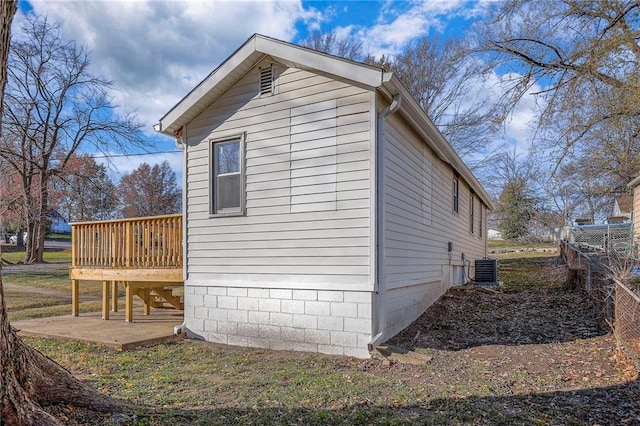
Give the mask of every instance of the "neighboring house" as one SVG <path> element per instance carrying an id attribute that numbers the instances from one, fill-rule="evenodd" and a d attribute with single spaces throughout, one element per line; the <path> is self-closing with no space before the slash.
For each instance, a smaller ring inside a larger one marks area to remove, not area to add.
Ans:
<path id="1" fill-rule="evenodd" d="M 491 239 L 502 239 L 502 232 L 498 230 L 494 229 L 488 229 L 488 238 Z"/>
<path id="2" fill-rule="evenodd" d="M 50 222 L 49 230 L 53 233 L 71 233 L 71 226 L 59 212 L 55 210 L 51 210 L 47 215 L 47 217 Z"/>
<path id="3" fill-rule="evenodd" d="M 633 197 L 628 195 L 617 197 L 614 200 L 614 204 L 611 216 L 608 218 L 607 223 L 613 224 L 614 223 L 621 223 L 630 222 L 632 215 L 631 216 L 632 209 Z"/>
<path id="4" fill-rule="evenodd" d="M 474 260 L 487 256 L 487 214 L 492 205 L 489 196 L 393 73 L 255 34 L 172 109 L 155 126 L 157 131 L 173 136 L 184 150 L 185 284 L 185 324 L 187 336 L 234 345 L 297 350 L 369 357 L 369 350 L 399 332 L 417 318 L 453 284 L 463 284 L 467 269 L 474 276 Z"/>

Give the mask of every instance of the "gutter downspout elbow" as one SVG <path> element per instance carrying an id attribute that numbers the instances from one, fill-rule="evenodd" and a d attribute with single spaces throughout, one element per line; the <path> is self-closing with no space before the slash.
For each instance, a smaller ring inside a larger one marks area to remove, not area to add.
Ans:
<path id="1" fill-rule="evenodd" d="M 391 104 L 378 113 L 377 119 L 376 152 L 376 241 L 377 245 L 376 258 L 376 273 L 378 317 L 377 333 L 368 344 L 368 348 L 370 352 L 386 340 L 386 301 L 385 294 L 386 288 L 385 284 L 384 259 L 384 229 L 385 217 L 384 198 L 385 172 L 385 121 L 388 116 L 398 111 L 402 102 L 402 94 L 395 94 Z"/>

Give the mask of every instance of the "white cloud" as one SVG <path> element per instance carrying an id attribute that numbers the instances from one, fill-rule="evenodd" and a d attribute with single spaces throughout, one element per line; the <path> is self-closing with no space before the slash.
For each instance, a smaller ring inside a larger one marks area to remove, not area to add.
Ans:
<path id="1" fill-rule="evenodd" d="M 433 32 L 442 32 L 446 26 L 446 21 L 456 17 L 468 18 L 476 15 L 469 15 L 468 0 L 437 0 L 435 1 L 420 1 L 400 2 L 387 1 L 381 7 L 376 23 L 370 27 L 351 25 L 339 29 L 343 34 L 347 30 L 362 41 L 365 53 L 377 57 L 384 56 L 392 56 L 400 53 L 407 44 L 415 39 L 429 34 Z"/>
<path id="2" fill-rule="evenodd" d="M 87 46 L 92 52 L 91 61 L 94 72 L 115 83 L 115 103 L 128 110 L 135 110 L 145 126 L 145 133 L 153 134 L 152 126 L 178 101 L 255 32 L 285 40 L 292 40 L 295 36 L 295 23 L 299 21 L 312 26 L 323 19 L 322 13 L 312 8 L 305 11 L 299 1 L 282 0 L 245 2 L 145 1 L 54 1 L 32 0 L 33 12 L 47 16 L 50 21 L 60 22 L 65 36 Z"/>

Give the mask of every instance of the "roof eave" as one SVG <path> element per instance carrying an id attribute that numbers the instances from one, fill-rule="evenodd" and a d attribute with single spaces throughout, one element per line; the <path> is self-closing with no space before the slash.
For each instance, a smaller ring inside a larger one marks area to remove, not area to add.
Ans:
<path id="1" fill-rule="evenodd" d="M 640 176 L 638 176 L 630 182 L 628 183 L 627 187 L 632 188 L 634 188 L 640 184 Z"/>
<path id="2" fill-rule="evenodd" d="M 385 73 L 382 86 L 392 95 L 398 94 L 402 95 L 403 100 L 399 111 L 412 126 L 414 130 L 420 134 L 425 142 L 435 153 L 440 159 L 451 166 L 470 186 L 490 210 L 495 210 L 495 206 L 489 195 L 471 171 L 466 165 L 430 119 L 396 76 L 391 73 Z"/>

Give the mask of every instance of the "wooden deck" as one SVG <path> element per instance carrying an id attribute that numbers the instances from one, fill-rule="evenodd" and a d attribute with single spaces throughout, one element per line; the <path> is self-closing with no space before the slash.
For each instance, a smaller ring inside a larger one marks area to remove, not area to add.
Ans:
<path id="1" fill-rule="evenodd" d="M 69 273 L 72 284 L 72 316 L 79 316 L 79 286 L 81 280 L 102 281 L 103 287 L 102 319 L 108 319 L 110 310 L 117 313 L 118 286 L 122 285 L 125 290 L 125 322 L 132 322 L 133 294 L 141 297 L 144 302 L 144 314 L 148 315 L 151 307 L 159 307 L 166 303 L 178 309 L 183 309 L 183 304 L 180 298 L 173 295 L 172 288 L 183 286 L 182 214 L 118 220 L 76 223 L 72 224 L 72 263 Z"/>

